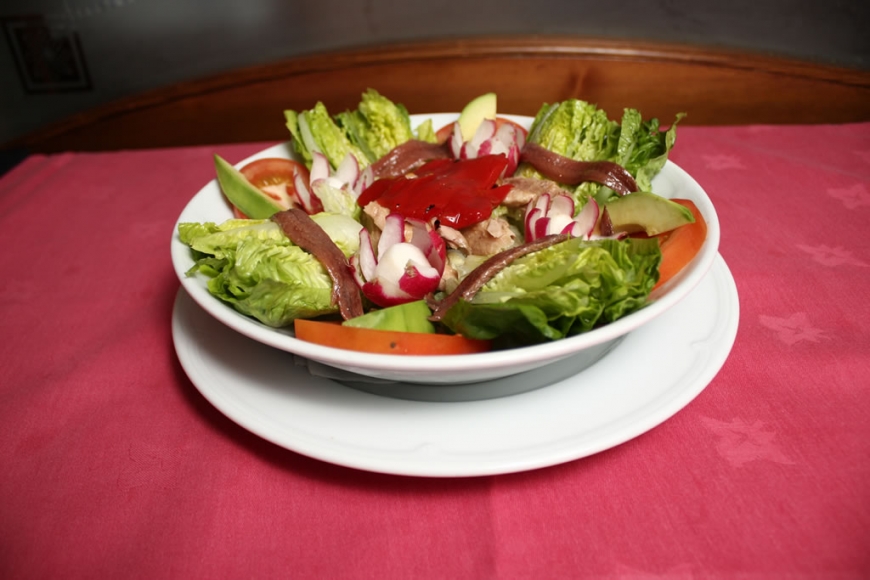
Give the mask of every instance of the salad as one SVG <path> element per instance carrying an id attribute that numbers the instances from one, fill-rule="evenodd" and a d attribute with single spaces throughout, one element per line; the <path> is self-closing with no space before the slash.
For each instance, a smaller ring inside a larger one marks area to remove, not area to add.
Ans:
<path id="1" fill-rule="evenodd" d="M 531 345 L 587 332 L 636 311 L 648 303 L 650 292 L 680 271 L 702 247 L 707 230 L 702 217 L 690 200 L 668 200 L 650 191 L 653 177 L 662 169 L 675 142 L 679 115 L 667 130 L 630 108 L 617 123 L 594 105 L 577 99 L 542 105 L 528 129 L 497 112 L 497 96 L 492 92 L 470 101 L 454 123 L 434 128 L 430 119 L 414 126 L 406 108 L 369 88 L 355 110 L 332 115 L 321 102 L 306 111 L 284 111 L 295 159 L 261 158 L 237 168 L 215 155 L 216 178 L 235 215 L 224 223 L 180 223 L 179 239 L 191 249 L 195 263 L 186 274 L 206 276 L 209 293 L 244 314 L 274 328 L 293 327 L 298 339 L 355 350 L 404 354 L 458 354 Z"/>

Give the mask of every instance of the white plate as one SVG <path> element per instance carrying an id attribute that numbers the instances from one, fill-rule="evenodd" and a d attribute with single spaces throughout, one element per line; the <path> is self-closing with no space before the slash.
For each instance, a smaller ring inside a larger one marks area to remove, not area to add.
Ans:
<path id="1" fill-rule="evenodd" d="M 199 308 L 181 288 L 173 312 L 173 337 L 180 362 L 195 386 L 215 407 L 244 428 L 284 448 L 328 462 L 369 471 L 405 475 L 439 477 L 502 474 L 549 466 L 581 458 L 621 444 L 655 427 L 682 409 L 710 383 L 726 360 L 737 334 L 739 305 L 735 283 L 723 259 L 717 256 L 713 268 L 690 295 L 662 316 L 630 334 L 606 356 L 582 372 L 533 391 L 498 398 L 459 403 L 414 401 L 376 395 L 310 374 L 290 353 L 269 347 L 236 333 Z M 457 389 L 407 384 L 407 389 Z"/>
<path id="2" fill-rule="evenodd" d="M 698 255 L 679 275 L 653 293 L 653 302 L 644 308 L 611 324 L 587 333 L 550 343 L 506 351 L 454 356 L 401 356 L 360 353 L 317 345 L 296 339 L 290 329 L 280 330 L 273 329 L 239 313 L 209 294 L 204 276 L 188 277 L 184 274 L 193 264 L 189 248 L 178 239 L 176 226 L 171 242 L 171 252 L 174 268 L 183 286 L 198 305 L 222 323 L 242 334 L 265 344 L 333 367 L 379 379 L 434 384 L 451 384 L 492 380 L 540 368 L 566 358 L 582 356 L 591 364 L 625 335 L 655 319 L 687 296 L 705 276 L 717 255 L 719 242 L 719 223 L 713 204 L 698 183 L 688 173 L 669 161 L 653 182 L 653 191 L 665 197 L 681 197 L 693 200 L 706 220 L 708 228 L 707 240 Z M 178 222 L 221 222 L 233 216 L 214 179 L 195 195 L 179 217 Z M 254 159 L 265 157 L 294 157 L 287 143 L 264 150 L 236 165 L 240 166 Z M 456 119 L 456 114 L 412 115 L 412 122 L 418 123 L 425 118 L 431 118 L 436 129 Z M 507 116 L 527 126 L 532 120 L 527 117 Z"/>

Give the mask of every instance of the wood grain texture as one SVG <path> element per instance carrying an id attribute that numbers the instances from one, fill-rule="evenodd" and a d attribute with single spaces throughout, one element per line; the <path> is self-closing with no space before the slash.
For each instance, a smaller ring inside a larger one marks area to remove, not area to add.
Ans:
<path id="1" fill-rule="evenodd" d="M 474 96 L 493 90 L 499 95 L 499 111 L 533 116 L 542 103 L 577 97 L 597 104 L 617 119 L 625 106 L 639 109 L 645 117 L 658 117 L 666 126 L 679 111 L 689 113 L 683 123 L 699 125 L 836 123 L 870 121 L 870 73 L 762 55 L 689 46 L 553 37 L 511 37 L 442 40 L 366 48 L 302 56 L 280 62 L 245 68 L 136 95 L 78 114 L 11 144 L 36 152 L 161 147 L 288 139 L 282 116 L 285 109 L 308 109 L 321 100 L 332 113 L 356 107 L 361 93 L 370 86 L 416 113 L 457 111 Z"/>

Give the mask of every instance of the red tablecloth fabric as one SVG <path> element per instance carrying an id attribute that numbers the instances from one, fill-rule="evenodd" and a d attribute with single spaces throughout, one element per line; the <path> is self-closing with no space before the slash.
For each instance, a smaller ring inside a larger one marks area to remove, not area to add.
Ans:
<path id="1" fill-rule="evenodd" d="M 332 465 L 274 446 L 238 426 L 207 403 L 184 374 L 174 351 L 169 323 L 178 284 L 169 259 L 169 242 L 176 218 L 192 195 L 213 176 L 211 157 L 215 151 L 234 163 L 270 144 L 30 156 L 0 181 L 0 578 L 358 578 L 362 579 L 689 578 L 867 578 L 870 572 L 870 123 L 833 126 L 682 127 L 672 158 L 704 186 L 718 210 L 723 232 L 720 251 L 735 278 L 740 298 L 740 327 L 732 353 L 715 379 L 690 405 L 659 427 L 621 446 L 581 460 L 525 473 L 461 479 L 429 479 L 375 474 Z"/>

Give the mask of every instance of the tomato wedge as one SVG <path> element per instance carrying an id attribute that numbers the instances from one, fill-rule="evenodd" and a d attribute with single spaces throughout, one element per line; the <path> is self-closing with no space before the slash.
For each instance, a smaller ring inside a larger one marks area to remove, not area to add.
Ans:
<path id="1" fill-rule="evenodd" d="M 309 182 L 309 172 L 304 164 L 289 159 L 277 158 L 263 158 L 250 162 L 239 170 L 249 182 L 278 203 L 282 208 L 287 209 L 300 205 L 295 183 L 296 175 L 300 175 L 306 184 Z M 234 214 L 238 217 L 243 219 L 247 217 L 234 207 Z"/>
<path id="2" fill-rule="evenodd" d="M 490 341 L 470 339 L 457 335 L 449 335 L 392 331 L 344 326 L 339 323 L 298 319 L 294 323 L 296 338 L 324 346 L 377 354 L 424 355 L 449 355 L 478 353 L 490 350 L 491 346 Z"/>
<path id="3" fill-rule="evenodd" d="M 661 286 L 677 274 L 695 257 L 702 247 L 707 235 L 707 225 L 699 210 L 692 201 L 683 199 L 673 199 L 674 202 L 678 203 L 691 210 L 696 222 L 681 226 L 669 232 L 664 233 L 658 236 L 662 254 L 662 261 L 659 268 L 660 277 L 655 287 Z"/>

